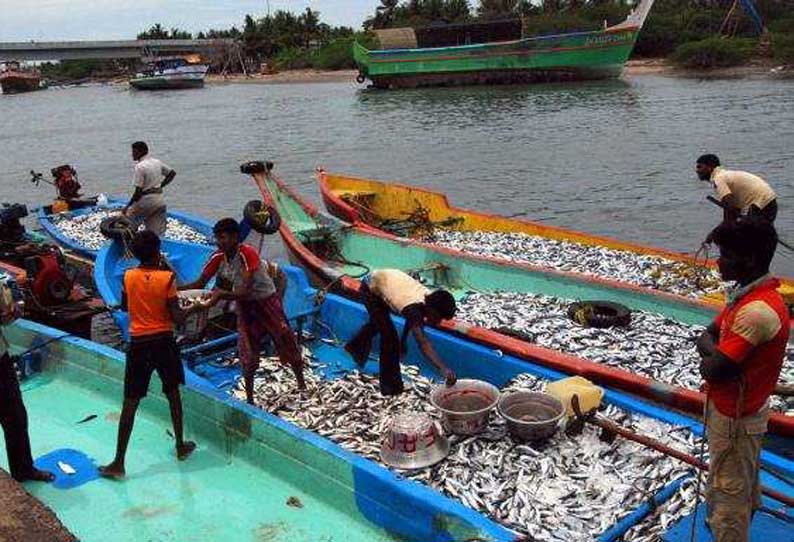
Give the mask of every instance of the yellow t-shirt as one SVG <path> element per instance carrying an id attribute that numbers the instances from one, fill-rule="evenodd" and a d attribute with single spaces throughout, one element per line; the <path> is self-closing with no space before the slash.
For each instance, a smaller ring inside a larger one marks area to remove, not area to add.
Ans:
<path id="1" fill-rule="evenodd" d="M 761 210 L 776 198 L 776 194 L 768 184 L 759 176 L 743 171 L 728 170 L 718 167 L 713 170 L 711 178 L 717 195 L 717 199 L 721 200 L 731 193 L 735 199 L 736 205 L 742 213 L 746 213 L 752 205 L 756 205 Z"/>
<path id="2" fill-rule="evenodd" d="M 406 306 L 424 302 L 426 295 L 430 293 L 429 289 L 407 274 L 402 271 L 394 269 L 382 269 L 371 272 L 369 283 L 370 291 L 383 299 L 396 313 L 401 313 Z"/>

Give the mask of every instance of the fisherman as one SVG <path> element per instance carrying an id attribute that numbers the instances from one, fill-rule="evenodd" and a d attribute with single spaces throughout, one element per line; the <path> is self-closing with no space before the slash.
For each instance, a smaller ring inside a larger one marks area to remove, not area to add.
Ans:
<path id="1" fill-rule="evenodd" d="M 736 289 L 729 293 L 727 305 L 696 343 L 701 359 L 700 372 L 706 382 L 707 399 L 706 422 L 710 462 L 706 498 L 708 506 L 708 522 L 716 542 L 748 541 L 752 513 L 761 506 L 759 486 L 759 458 L 769 413 L 769 399 L 775 388 L 781 371 L 789 335 L 789 316 L 787 308 L 777 290 L 781 282 L 769 275 L 769 266 L 776 250 L 777 236 L 774 228 L 768 221 L 755 217 L 744 217 L 737 220 L 724 222 L 712 232 L 711 239 L 720 247 L 719 270 L 724 280 L 738 282 Z"/>
<path id="2" fill-rule="evenodd" d="M 742 215 L 756 215 L 762 217 L 771 223 L 775 221 L 778 211 L 778 207 L 775 193 L 768 183 L 758 176 L 744 171 L 728 170 L 721 167 L 719 158 L 713 154 L 704 154 L 697 159 L 695 170 L 700 180 L 711 182 L 715 190 L 717 198 L 723 206 L 725 220 L 730 220 Z"/>
<path id="3" fill-rule="evenodd" d="M 280 293 L 274 281 L 283 283 L 283 272 L 274 264 L 262 263 L 256 249 L 240 242 L 240 225 L 233 218 L 224 218 L 216 223 L 213 229 L 218 249 L 207 262 L 198 280 L 181 288 L 184 289 L 203 289 L 212 277 L 217 276 L 216 286 L 203 306 L 212 307 L 222 300 L 235 301 L 237 315 L 238 341 L 238 351 L 243 373 L 247 403 L 254 405 L 254 374 L 259 365 L 262 340 L 268 334 L 272 339 L 281 362 L 290 366 L 294 372 L 300 391 L 305 389 L 302 358 L 295 334 L 290 327 L 283 308 Z"/>
<path id="4" fill-rule="evenodd" d="M 131 243 L 132 254 L 140 261 L 140 265 L 126 272 L 123 279 L 122 308 L 128 310 L 130 342 L 126 360 L 124 387 L 124 401 L 119 424 L 116 454 L 113 462 L 99 469 L 102 476 L 121 480 L 125 475 L 125 456 L 139 402 L 147 394 L 152 373 L 156 370 L 162 383 L 162 389 L 169 402 L 178 460 L 185 460 L 196 448 L 195 442 L 184 440 L 182 404 L 179 386 L 185 382 L 184 372 L 174 334 L 174 324 L 182 322 L 187 315 L 201 307 L 193 306 L 186 310 L 180 308 L 177 293 L 175 274 L 163 265 L 160 251 L 161 241 L 154 232 L 145 230 L 136 234 Z"/>
<path id="5" fill-rule="evenodd" d="M 152 231 L 162 238 L 166 231 L 167 223 L 167 208 L 162 189 L 172 182 L 176 174 L 174 170 L 159 160 L 150 156 L 148 146 L 145 142 L 139 141 L 132 144 L 132 157 L 135 162 L 133 177 L 134 192 L 129 202 L 123 210 L 124 214 L 139 224 L 143 222 L 146 230 Z"/>
<path id="6" fill-rule="evenodd" d="M 28 419 L 18 381 L 15 365 L 8 352 L 8 344 L 3 333 L 3 327 L 10 324 L 20 316 L 19 308 L 14 301 L 10 290 L 5 284 L 0 284 L 0 422 L 4 431 L 9 470 L 14 479 L 21 482 L 30 480 L 48 482 L 54 480 L 54 474 L 34 468 L 28 429 Z"/>
<path id="7" fill-rule="evenodd" d="M 422 329 L 425 324 L 436 325 L 443 320 L 453 318 L 456 311 L 456 304 L 452 294 L 442 289 L 432 291 L 404 272 L 393 269 L 380 269 L 372 272 L 363 281 L 362 292 L 369 319 L 345 348 L 359 366 L 363 367 L 369 355 L 373 338 L 379 334 L 381 338 L 379 379 L 381 393 L 385 395 L 399 395 L 404 391 L 400 368 L 400 360 L 407 350 L 408 334 L 412 333 L 425 357 L 432 363 L 450 386 L 456 382 L 456 375 L 440 359 Z M 404 328 L 400 338 L 391 317 L 391 311 L 405 318 Z"/>

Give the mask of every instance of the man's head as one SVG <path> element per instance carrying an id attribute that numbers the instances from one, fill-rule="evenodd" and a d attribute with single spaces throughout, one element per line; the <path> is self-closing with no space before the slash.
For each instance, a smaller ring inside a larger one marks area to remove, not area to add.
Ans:
<path id="1" fill-rule="evenodd" d="M 436 290 L 425 296 L 425 304 L 427 320 L 431 324 L 437 324 L 441 321 L 447 319 L 452 319 L 456 312 L 456 303 L 454 298 L 447 290 Z"/>
<path id="2" fill-rule="evenodd" d="M 144 265 L 157 265 L 160 261 L 160 254 L 161 242 L 158 236 L 154 233 L 148 230 L 144 230 L 135 234 L 131 244 L 131 250 L 134 256 Z"/>
<path id="3" fill-rule="evenodd" d="M 720 166 L 720 160 L 715 154 L 704 154 L 697 159 L 695 169 L 699 179 L 705 181 L 710 181 L 713 170 Z"/>
<path id="4" fill-rule="evenodd" d="M 216 243 L 219 249 L 227 253 L 233 252 L 238 248 L 240 240 L 240 226 L 236 220 L 232 218 L 223 218 L 216 223 L 213 228 L 213 232 L 215 236 Z"/>
<path id="5" fill-rule="evenodd" d="M 774 226 L 764 219 L 753 217 L 742 217 L 736 220 L 725 221 L 712 231 L 710 235 L 711 240 L 719 247 L 720 253 L 718 262 L 720 273 L 725 281 L 738 281 L 743 284 L 753 280 L 769 272 L 769 267 L 776 251 L 778 239 Z"/>
<path id="6" fill-rule="evenodd" d="M 133 160 L 137 161 L 141 159 L 147 155 L 149 151 L 148 146 L 145 142 L 141 141 L 137 141 L 132 144 L 132 156 Z"/>

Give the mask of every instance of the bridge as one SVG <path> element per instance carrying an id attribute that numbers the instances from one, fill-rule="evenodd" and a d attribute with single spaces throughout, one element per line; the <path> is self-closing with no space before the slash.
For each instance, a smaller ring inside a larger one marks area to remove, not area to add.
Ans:
<path id="1" fill-rule="evenodd" d="M 225 49 L 236 44 L 234 39 L 216 39 L 194 40 L 131 40 L 109 41 L 17 42 L 0 42 L 0 62 L 12 60 L 25 61 L 36 61 L 143 58 L 149 56 L 163 56 L 201 53 L 208 54 Z"/>

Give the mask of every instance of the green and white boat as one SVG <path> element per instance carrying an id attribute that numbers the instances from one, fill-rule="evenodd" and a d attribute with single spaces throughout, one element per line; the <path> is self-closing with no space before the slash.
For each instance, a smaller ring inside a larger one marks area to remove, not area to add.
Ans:
<path id="1" fill-rule="evenodd" d="M 376 88 L 407 88 L 477 84 L 505 84 L 614 78 L 621 74 L 654 1 L 642 0 L 623 22 L 602 30 L 530 37 L 516 40 L 432 48 L 386 48 L 378 50 L 368 50 L 356 41 L 354 45 L 354 57 L 359 69 L 358 83 L 364 83 L 368 78 Z"/>
<path id="2" fill-rule="evenodd" d="M 196 88 L 204 87 L 204 82 L 209 66 L 202 63 L 194 63 L 185 58 L 177 57 L 162 57 L 148 63 L 142 71 L 129 81 L 130 86 L 137 90 L 166 90 Z"/>

